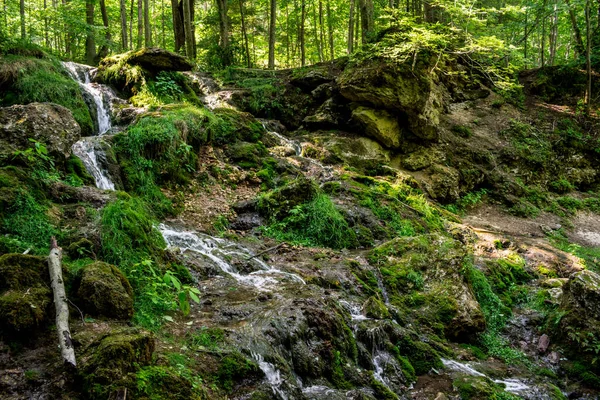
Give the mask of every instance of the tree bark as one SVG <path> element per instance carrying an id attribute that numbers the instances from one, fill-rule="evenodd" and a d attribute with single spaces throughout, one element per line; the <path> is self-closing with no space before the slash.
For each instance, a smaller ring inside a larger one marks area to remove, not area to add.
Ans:
<path id="1" fill-rule="evenodd" d="M 86 60 L 87 64 L 92 65 L 94 62 L 96 54 L 94 35 L 93 27 L 94 25 L 94 4 L 93 0 L 86 0 L 86 22 L 87 26 L 86 43 Z"/>
<path id="2" fill-rule="evenodd" d="M 106 7 L 105 0 L 100 0 L 100 4 L 101 14 L 105 31 L 105 37 L 106 43 L 103 44 L 98 52 L 96 62 L 108 55 L 108 44 L 111 40 L 111 34 L 109 28 L 109 21 Z"/>
<path id="3" fill-rule="evenodd" d="M 194 43 L 192 25 L 192 18 L 191 5 L 189 0 L 183 0 L 183 6 L 184 18 L 183 16 L 185 39 L 185 43 L 186 53 L 187 57 L 193 59 L 194 57 Z"/>
<path id="4" fill-rule="evenodd" d="M 589 115 L 591 109 L 592 95 L 592 80 L 591 57 L 591 34 L 590 11 L 590 0 L 587 0 L 585 7 L 586 33 L 586 55 L 587 77 L 587 91 L 586 95 L 587 101 L 586 100 L 587 111 Z"/>
<path id="5" fill-rule="evenodd" d="M 144 0 L 144 10 L 143 14 L 144 20 L 145 46 L 148 47 L 152 46 L 152 34 L 150 20 L 149 0 Z"/>
<path id="6" fill-rule="evenodd" d="M 325 27 L 323 11 L 323 1 L 319 0 L 319 39 L 321 51 L 321 54 L 320 61 L 324 61 L 327 48 L 325 44 L 325 36 L 324 31 Z"/>
<path id="7" fill-rule="evenodd" d="M 348 54 L 351 54 L 353 52 L 354 38 L 354 20 L 355 8 L 355 4 L 357 0 L 350 0 L 349 22 L 348 27 L 347 50 Z"/>
<path id="8" fill-rule="evenodd" d="M 241 25 L 243 41 L 244 41 L 244 47 L 246 60 L 246 64 L 248 68 L 252 68 L 252 63 L 250 55 L 248 38 L 247 33 L 247 31 L 245 21 L 245 17 L 244 4 L 243 0 L 239 0 L 240 11 Z"/>
<path id="9" fill-rule="evenodd" d="M 124 51 L 128 50 L 128 46 L 127 23 L 127 16 L 126 5 L 125 0 L 120 0 L 120 9 L 121 31 L 121 47 L 123 51 Z"/>
<path id="10" fill-rule="evenodd" d="M 129 31 L 129 41 L 130 39 L 129 48 L 132 49 L 134 48 L 133 40 L 134 42 L 133 29 L 134 7 L 134 1 L 136 0 L 131 0 L 130 11 Z"/>
<path id="11" fill-rule="evenodd" d="M 142 47 L 143 39 L 143 0 L 138 0 L 137 3 L 137 33 L 136 48 L 138 49 Z"/>
<path id="12" fill-rule="evenodd" d="M 330 58 L 332 62 L 335 58 L 334 38 L 333 23 L 333 17 L 331 9 L 330 0 L 327 0 L 326 6 L 327 14 L 328 36 L 330 52 Z"/>
<path id="13" fill-rule="evenodd" d="M 25 13 L 25 2 L 24 0 L 20 0 L 20 5 L 19 9 L 20 15 L 20 21 L 21 39 L 25 41 L 26 36 L 26 32 Z"/>
<path id="14" fill-rule="evenodd" d="M 51 238 L 51 248 L 48 260 L 49 271 L 54 298 L 56 314 L 56 326 L 61 353 L 64 362 L 76 368 L 76 362 L 74 350 L 69 327 L 69 312 L 62 274 L 61 263 L 62 253 L 62 249 L 58 247 L 55 238 Z"/>
<path id="15" fill-rule="evenodd" d="M 374 30 L 374 24 L 373 15 L 374 11 L 373 6 L 373 0 L 359 0 L 361 15 L 361 22 L 362 34 L 361 36 L 363 45 L 367 43 L 370 40 Z"/>
<path id="16" fill-rule="evenodd" d="M 175 52 L 179 52 L 185 44 L 185 36 L 183 24 L 183 16 L 181 8 L 178 0 L 171 0 L 172 12 L 173 23 L 174 41 L 174 48 Z"/>
<path id="17" fill-rule="evenodd" d="M 307 0 L 301 0 L 301 10 L 300 33 L 300 39 L 301 61 L 301 66 L 304 67 L 306 63 L 305 40 L 305 28 L 306 10 L 306 6 L 305 1 Z"/>
<path id="18" fill-rule="evenodd" d="M 275 41 L 276 19 L 276 0 L 270 0 L 270 13 L 269 36 L 269 43 L 268 66 L 269 69 L 275 69 Z"/>
<path id="19" fill-rule="evenodd" d="M 315 0 L 313 0 L 312 3 L 313 18 L 312 19 L 313 21 L 313 25 L 314 39 L 317 46 L 317 53 L 319 62 L 323 62 L 323 53 L 322 44 L 319 37 L 318 20 L 317 12 L 316 7 Z"/>
<path id="20" fill-rule="evenodd" d="M 570 0 L 564 0 L 568 8 L 572 27 L 575 39 L 575 49 L 579 56 L 585 54 L 585 47 L 583 42 L 582 35 L 577 22 L 577 17 L 573 8 L 571 7 Z"/>

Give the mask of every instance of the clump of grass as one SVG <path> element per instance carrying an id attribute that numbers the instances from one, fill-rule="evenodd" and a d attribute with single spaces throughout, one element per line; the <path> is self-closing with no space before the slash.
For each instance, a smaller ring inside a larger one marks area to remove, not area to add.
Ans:
<path id="1" fill-rule="evenodd" d="M 290 211 L 290 215 L 281 221 L 275 222 L 264 228 L 263 232 L 268 236 L 280 240 L 307 246 L 324 246 L 338 249 L 343 248 L 350 248 L 356 246 L 356 235 L 350 228 L 347 222 L 327 195 L 321 193 L 309 202 L 297 206 Z"/>

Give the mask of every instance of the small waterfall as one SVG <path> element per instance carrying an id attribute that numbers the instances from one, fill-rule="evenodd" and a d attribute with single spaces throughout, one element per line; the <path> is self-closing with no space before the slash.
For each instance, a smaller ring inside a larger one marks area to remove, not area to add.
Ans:
<path id="1" fill-rule="evenodd" d="M 94 68 L 87 66 L 71 62 L 63 62 L 63 65 L 73 79 L 78 82 L 82 90 L 87 96 L 93 100 L 95 110 L 94 114 L 97 118 L 98 135 L 101 136 L 111 129 L 111 114 L 110 107 L 105 104 L 103 92 L 100 85 L 91 82 L 91 72 Z M 106 165 L 106 156 L 102 147 L 109 144 L 105 142 L 101 144 L 93 137 L 83 138 L 72 146 L 72 150 L 74 155 L 80 158 L 89 174 L 94 177 L 96 185 L 99 189 L 108 190 L 115 190 L 115 186 L 103 165 Z"/>
<path id="2" fill-rule="evenodd" d="M 98 144 L 93 138 L 84 138 L 74 144 L 72 148 L 73 154 L 80 158 L 89 174 L 94 177 L 96 185 L 99 189 L 108 190 L 115 190 L 115 186 L 102 166 L 99 157 L 104 158 L 104 154 L 98 149 L 97 150 Z"/>
<path id="3" fill-rule="evenodd" d="M 63 65 L 69 73 L 73 79 L 77 81 L 82 89 L 89 94 L 89 95 L 94 101 L 97 114 L 98 134 L 102 135 L 108 131 L 111 127 L 111 121 L 110 108 L 105 105 L 103 94 L 98 84 L 92 83 L 90 73 L 93 68 L 71 62 L 64 62 Z"/>
<path id="4" fill-rule="evenodd" d="M 179 248 L 182 253 L 189 253 L 196 254 L 211 262 L 223 272 L 231 276 L 242 283 L 262 289 L 280 283 L 276 276 L 287 278 L 301 284 L 306 284 L 300 276 L 273 268 L 255 256 L 253 252 L 233 242 L 223 239 L 196 232 L 177 230 L 161 223 L 158 228 L 170 248 Z M 247 274 L 240 273 L 233 260 L 244 265 L 245 269 L 254 270 Z"/>
<path id="5" fill-rule="evenodd" d="M 302 156 L 302 147 L 300 143 L 294 140 L 288 138 L 284 136 L 271 127 L 267 126 L 270 121 L 263 120 L 259 120 L 261 123 L 264 129 L 272 135 L 276 137 L 283 143 L 290 148 L 294 149 L 296 156 Z"/>
<path id="6" fill-rule="evenodd" d="M 274 394 L 278 395 L 281 400 L 288 400 L 288 397 L 281 387 L 284 382 L 284 380 L 281 375 L 281 372 L 272 364 L 264 360 L 263 356 L 257 353 L 252 353 L 252 357 L 256 360 L 260 368 L 265 375 L 269 384 L 273 390 Z"/>
<path id="7" fill-rule="evenodd" d="M 488 377 L 486 375 L 474 369 L 473 367 L 466 363 L 462 363 L 454 360 L 442 359 L 442 363 L 447 369 L 458 372 L 468 375 L 482 377 Z M 532 388 L 519 379 L 509 378 L 505 380 L 491 380 L 495 383 L 504 385 L 506 391 L 515 394 L 519 394 L 523 395 L 530 391 Z"/>

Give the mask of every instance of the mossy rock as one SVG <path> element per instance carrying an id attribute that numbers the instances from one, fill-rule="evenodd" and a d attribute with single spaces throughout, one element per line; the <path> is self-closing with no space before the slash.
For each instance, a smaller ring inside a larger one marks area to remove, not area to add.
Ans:
<path id="1" fill-rule="evenodd" d="M 47 264 L 45 260 L 41 257 L 19 254 L 9 253 L 0 257 L 0 292 L 10 289 L 17 290 L 25 290 L 33 286 L 39 286 L 48 285 L 50 281 Z"/>
<path id="2" fill-rule="evenodd" d="M 425 169 L 429 167 L 436 162 L 443 160 L 443 155 L 438 151 L 432 148 L 421 148 L 416 151 L 411 153 L 403 160 L 402 164 L 407 170 L 412 171 L 417 171 Z"/>
<path id="3" fill-rule="evenodd" d="M 460 394 L 462 400 L 491 400 L 496 398 L 495 396 L 496 390 L 492 382 L 488 379 L 484 377 L 474 376 L 463 376 L 453 380 L 453 385 Z"/>
<path id="4" fill-rule="evenodd" d="M 440 370 L 443 366 L 440 355 L 432 346 L 411 334 L 408 333 L 401 337 L 400 337 L 396 345 L 400 355 L 406 357 L 412 366 L 416 375 L 422 375 L 428 373 L 433 368 Z"/>
<path id="5" fill-rule="evenodd" d="M 149 366 L 141 369 L 136 373 L 138 394 L 141 399 L 147 396 L 151 399 L 178 400 L 198 400 L 202 397 L 195 393 L 191 382 L 171 368 L 162 366 Z"/>
<path id="6" fill-rule="evenodd" d="M 155 340 L 150 333 L 133 328 L 123 328 L 98 337 L 96 332 L 90 331 L 80 332 L 74 335 L 74 340 L 81 343 L 81 350 L 78 359 L 78 372 L 83 381 L 84 390 L 89 399 L 107 399 L 110 395 L 124 388 L 133 393 L 137 389 L 136 374 L 139 368 L 150 364 L 155 347 Z"/>
<path id="7" fill-rule="evenodd" d="M 237 142 L 227 148 L 226 153 L 230 159 L 239 165 L 244 168 L 255 168 L 259 166 L 261 162 L 261 158 L 267 156 L 268 152 L 263 144 L 259 143 Z"/>
<path id="8" fill-rule="evenodd" d="M 131 286 L 126 278 L 117 267 L 103 262 L 96 262 L 89 265 L 83 270 L 79 287 L 77 294 L 83 309 L 88 313 L 94 316 L 101 316 L 109 318 L 122 319 L 129 320 L 133 315 L 133 292 Z"/>
<path id="9" fill-rule="evenodd" d="M 95 246 L 93 242 L 86 238 L 81 238 L 69 244 L 66 250 L 67 253 L 71 259 L 77 259 L 90 256 L 94 254 L 94 248 Z"/>
<path id="10" fill-rule="evenodd" d="M 367 317 L 377 319 L 386 319 L 390 317 L 390 313 L 386 306 L 382 301 L 372 295 L 363 306 L 364 313 Z"/>
<path id="11" fill-rule="evenodd" d="M 429 177 L 429 182 L 427 182 L 425 186 L 428 193 L 433 199 L 446 203 L 456 202 L 460 196 L 460 175 L 458 171 L 451 167 L 435 164 L 427 170 Z"/>
<path id="12" fill-rule="evenodd" d="M 45 287 L 34 287 L 32 288 L 6 291 L 0 295 L 0 331 L 10 334 L 19 333 L 25 333 L 40 329 L 45 326 L 50 318 L 52 299 L 52 294 L 50 289 Z"/>
<path id="13" fill-rule="evenodd" d="M 399 124 L 396 118 L 386 110 L 378 110 L 360 106 L 352 111 L 352 118 L 358 125 L 362 127 L 367 135 L 374 138 L 388 148 L 395 149 L 399 148 L 401 144 L 402 132 Z"/>
<path id="14" fill-rule="evenodd" d="M 253 361 L 246 358 L 241 353 L 234 352 L 224 357 L 221 361 L 216 377 L 220 385 L 228 392 L 232 391 L 233 389 L 240 381 L 251 378 L 259 378 L 262 374 L 258 365 Z"/>
<path id="15" fill-rule="evenodd" d="M 308 202 L 317 196 L 318 188 L 314 182 L 302 176 L 297 179 L 280 188 L 266 194 L 259 199 L 257 206 L 258 210 L 264 215 L 273 218 L 281 219 L 286 217 L 293 208 L 300 205 Z"/>

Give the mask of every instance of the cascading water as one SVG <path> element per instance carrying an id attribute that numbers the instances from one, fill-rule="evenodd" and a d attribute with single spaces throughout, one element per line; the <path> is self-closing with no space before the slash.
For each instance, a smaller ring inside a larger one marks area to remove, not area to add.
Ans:
<path id="1" fill-rule="evenodd" d="M 252 353 L 252 357 L 256 360 L 260 368 L 265 375 L 266 378 L 274 393 L 282 400 L 288 400 L 287 394 L 283 391 L 281 387 L 284 382 L 284 380 L 281 375 L 281 373 L 274 365 L 270 363 L 265 361 L 262 355 L 256 353 Z"/>
<path id="2" fill-rule="evenodd" d="M 97 148 L 97 143 L 92 136 L 91 138 L 84 138 L 73 145 L 72 152 L 81 159 L 87 170 L 93 177 L 98 188 L 105 190 L 115 190 L 115 186 L 103 169 L 100 162 L 99 157 L 104 155 Z"/>
<path id="3" fill-rule="evenodd" d="M 63 65 L 70 74 L 73 79 L 77 81 L 82 89 L 89 94 L 94 101 L 97 113 L 98 130 L 98 134 L 102 135 L 108 131 L 111 127 L 111 123 L 110 106 L 106 107 L 105 103 L 103 93 L 99 88 L 100 85 L 91 82 L 91 78 L 90 73 L 93 68 L 71 62 L 64 62 Z"/>
<path id="4" fill-rule="evenodd" d="M 71 62 L 64 62 L 63 65 L 74 80 L 78 82 L 83 92 L 87 94 L 89 98 L 93 99 L 95 114 L 97 118 L 98 136 L 102 136 L 112 128 L 111 119 L 110 106 L 105 104 L 104 96 L 104 92 L 109 93 L 109 90 L 101 90 L 102 85 L 96 84 L 91 82 L 91 67 Z M 106 161 L 106 156 L 102 147 L 109 146 L 105 141 L 102 146 L 94 137 L 86 137 L 74 144 L 72 149 L 74 154 L 80 158 L 87 170 L 94 178 L 97 187 L 104 190 L 114 190 L 115 186 L 106 170 L 100 160 Z"/>
<path id="5" fill-rule="evenodd" d="M 233 242 L 196 232 L 177 230 L 164 224 L 160 224 L 159 229 L 168 246 L 172 248 L 178 248 L 183 253 L 190 253 L 198 255 L 211 262 L 223 272 L 231 276 L 240 282 L 262 289 L 278 284 L 282 277 L 301 284 L 305 284 L 304 280 L 297 275 L 273 268 L 258 258 L 249 250 Z M 254 270 L 246 275 L 242 273 L 232 264 L 231 259 L 237 259 L 247 264 L 248 269 Z"/>

